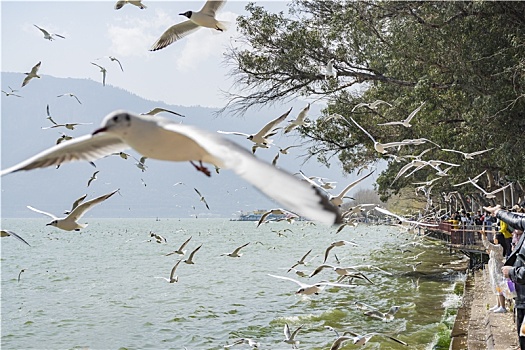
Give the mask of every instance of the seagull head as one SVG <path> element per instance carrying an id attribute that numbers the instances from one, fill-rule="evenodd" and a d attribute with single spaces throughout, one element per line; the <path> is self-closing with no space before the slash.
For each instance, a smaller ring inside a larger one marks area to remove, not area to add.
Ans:
<path id="1" fill-rule="evenodd" d="M 178 15 L 182 15 L 188 18 L 191 18 L 193 13 L 192 11 L 186 11 L 188 12 L 181 13 Z"/>
<path id="2" fill-rule="evenodd" d="M 94 131 L 92 135 L 95 135 L 101 132 L 106 132 L 110 131 L 119 130 L 129 127 L 131 123 L 131 116 L 129 113 L 122 111 L 116 111 L 107 115 L 103 121 L 101 127 Z"/>
<path id="3" fill-rule="evenodd" d="M 58 222 L 57 220 L 53 220 L 53 221 L 45 225 L 48 226 L 54 226 L 56 227 L 58 223 Z"/>

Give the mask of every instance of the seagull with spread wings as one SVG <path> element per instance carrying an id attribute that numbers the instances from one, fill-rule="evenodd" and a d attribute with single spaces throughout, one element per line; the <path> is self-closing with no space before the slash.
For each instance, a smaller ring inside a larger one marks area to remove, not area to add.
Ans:
<path id="1" fill-rule="evenodd" d="M 37 74 L 39 69 L 41 65 L 41 62 L 38 62 L 35 66 L 34 65 L 29 73 L 23 73 L 26 75 L 21 86 L 23 87 L 27 85 L 31 79 L 35 78 L 39 78 L 41 77 Z"/>
<path id="2" fill-rule="evenodd" d="M 141 115 L 153 115 L 151 116 L 158 114 L 162 112 L 165 112 L 173 114 L 181 117 L 185 117 L 185 116 L 176 112 L 166 109 L 158 107 L 156 107 L 145 113 L 141 113 Z"/>
<path id="3" fill-rule="evenodd" d="M 407 118 L 401 121 L 388 122 L 379 124 L 377 125 L 401 125 L 405 127 L 409 128 L 413 125 L 410 124 L 411 121 L 414 117 L 419 111 L 423 106 L 425 103 L 424 101 L 421 105 L 412 112 L 410 114 Z"/>
<path id="4" fill-rule="evenodd" d="M 79 231 L 87 226 L 87 224 L 79 224 L 77 221 L 82 218 L 85 213 L 96 205 L 101 203 L 115 194 L 118 190 L 112 192 L 98 197 L 83 203 L 79 205 L 74 209 L 64 218 L 59 218 L 54 215 L 32 207 L 31 206 L 27 206 L 29 209 L 36 212 L 50 217 L 54 220 L 47 224 L 45 226 L 53 226 L 66 231 L 73 231 L 71 230 Z"/>
<path id="5" fill-rule="evenodd" d="M 46 30 L 36 25 L 33 25 L 37 28 L 43 33 L 44 37 L 44 39 L 50 40 L 50 41 L 54 40 L 54 37 L 58 37 L 64 39 L 65 39 L 65 37 L 61 35 L 52 33 L 50 33 Z"/>
<path id="6" fill-rule="evenodd" d="M 142 4 L 142 0 L 118 0 L 115 5 L 113 9 L 117 10 L 121 9 L 124 5 L 129 4 L 133 5 L 140 8 L 140 9 L 144 9 L 148 8 L 146 6 Z"/>
<path id="7" fill-rule="evenodd" d="M 189 242 L 192 238 L 192 236 L 190 236 L 178 249 L 172 252 L 165 255 L 165 256 L 169 256 L 174 254 L 185 255 L 186 250 L 183 250 L 184 248 Z"/>
<path id="8" fill-rule="evenodd" d="M 284 128 L 284 132 L 285 134 L 290 132 L 294 129 L 300 126 L 307 126 L 311 124 L 305 120 L 306 116 L 308 113 L 310 108 L 310 104 L 308 104 L 299 114 L 294 120 L 290 121 L 288 125 Z"/>
<path id="9" fill-rule="evenodd" d="M 95 63 L 91 62 L 91 64 L 97 66 L 102 74 L 102 81 L 104 87 L 105 85 L 107 71 L 106 68 Z"/>
<path id="10" fill-rule="evenodd" d="M 225 4 L 226 0 L 208 0 L 204 5 L 200 11 L 188 11 L 178 14 L 188 18 L 188 20 L 174 25 L 167 29 L 153 45 L 150 51 L 155 51 L 163 48 L 203 27 L 214 29 L 221 32 L 225 31 L 228 27 L 228 22 L 220 21 L 215 18 L 216 12 L 220 10 Z"/>
<path id="11" fill-rule="evenodd" d="M 72 93 L 66 93 L 56 96 L 59 97 L 67 96 L 75 98 L 79 104 L 82 104 L 78 97 Z"/>
<path id="12" fill-rule="evenodd" d="M 238 247 L 232 252 L 231 253 L 227 253 L 221 254 L 221 256 L 236 257 L 240 257 L 244 254 L 240 253 L 239 253 L 241 249 L 245 247 L 251 243 L 249 242 L 247 243 L 242 245 Z"/>
<path id="13" fill-rule="evenodd" d="M 463 155 L 465 159 L 474 159 L 474 156 L 480 155 L 486 152 L 493 150 L 493 148 L 468 153 L 451 149 L 443 149 L 443 148 L 440 150 L 444 151 L 458 153 Z"/>
<path id="14" fill-rule="evenodd" d="M 174 274 L 176 270 L 182 260 L 180 258 L 171 270 L 169 279 L 164 277 L 154 277 L 157 278 L 161 278 L 165 280 L 169 283 L 174 283 L 178 282 L 178 276 Z"/>
<path id="15" fill-rule="evenodd" d="M 269 138 L 274 135 L 278 132 L 276 128 L 278 124 L 284 121 L 291 112 L 292 108 L 290 108 L 287 112 L 275 119 L 266 124 L 264 127 L 254 134 L 248 134 L 240 132 L 236 132 L 218 131 L 218 133 L 225 134 L 230 134 L 244 136 L 249 140 L 253 142 L 257 147 L 267 148 L 274 142 Z"/>

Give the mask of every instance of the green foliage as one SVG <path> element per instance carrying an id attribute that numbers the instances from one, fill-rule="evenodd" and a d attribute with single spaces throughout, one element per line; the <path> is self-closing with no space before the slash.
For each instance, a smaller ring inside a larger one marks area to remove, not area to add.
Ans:
<path id="1" fill-rule="evenodd" d="M 324 98 L 329 103 L 323 114 L 309 127 L 301 128 L 303 137 L 310 142 L 309 155 L 327 164 L 329 159 L 336 156 L 347 173 L 385 159 L 389 165 L 378 179 L 378 190 L 384 201 L 404 187 L 414 187 L 411 182 L 426 181 L 436 177 L 435 171 L 427 167 L 406 178 L 394 179 L 398 171 L 410 158 L 399 163 L 375 151 L 371 140 L 351 121 L 350 116 L 381 143 L 425 137 L 443 148 L 472 152 L 489 148 L 495 149 L 472 160 L 465 160 L 460 154 L 442 151 L 438 146 L 426 154 L 424 159 L 437 159 L 461 165 L 450 170 L 450 175 L 435 183 L 433 194 L 459 190 L 463 196 L 470 195 L 477 200 L 487 202 L 472 185 L 456 188 L 451 186 L 487 169 L 487 176 L 480 179 L 480 185 L 490 191 L 510 182 L 523 183 L 525 179 L 525 87 L 525 2 L 400 2 L 295 0 L 290 3 L 290 14 L 273 14 L 254 4 L 247 5 L 249 15 L 238 19 L 239 29 L 243 36 L 243 45 L 231 48 L 227 58 L 233 66 L 231 74 L 247 93 L 242 96 L 231 96 L 230 107 L 241 113 L 255 104 L 265 104 L 301 96 Z M 423 102 L 425 103 L 408 128 L 401 126 L 382 126 L 377 124 L 404 119 Z M 389 153 L 399 156 L 418 154 L 431 144 L 388 149 Z M 370 103 L 381 99 L 393 105 L 381 104 L 378 108 L 354 107 L 360 103 Z M 326 77 L 324 68 L 331 59 L 338 76 Z M 515 198 L 524 196 L 523 187 L 515 185 Z"/>

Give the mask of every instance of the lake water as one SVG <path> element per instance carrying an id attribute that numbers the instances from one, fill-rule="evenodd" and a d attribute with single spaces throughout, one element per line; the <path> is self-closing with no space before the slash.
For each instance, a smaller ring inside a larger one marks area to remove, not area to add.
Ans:
<path id="1" fill-rule="evenodd" d="M 221 349 L 239 337 L 255 338 L 263 349 L 291 349 L 291 345 L 284 343 L 283 326 L 287 322 L 292 329 L 304 325 L 297 337 L 300 349 L 329 349 L 336 336 L 323 327 L 329 325 L 341 331 L 348 330 L 358 333 L 386 332 L 408 343 L 410 349 L 433 349 L 436 343 L 436 333 L 445 328 L 447 308 L 456 308 L 461 299 L 453 294 L 455 283 L 462 283 L 464 275 L 453 268 L 465 263 L 460 256 L 450 254 L 447 247 L 425 239 L 422 245 L 401 246 L 413 242 L 413 237 L 393 227 L 361 225 L 355 228 L 347 227 L 337 235 L 335 229 L 303 222 L 267 224 L 257 228 L 255 222 L 234 222 L 223 219 L 84 219 L 90 225 L 81 232 L 67 232 L 45 225 L 48 219 L 2 219 L 2 228 L 17 232 L 30 243 L 31 248 L 11 237 L 1 239 L 2 262 L 1 285 L 1 348 L 7 349 Z M 300 269 L 310 272 L 322 263 L 325 250 L 334 240 L 354 240 L 360 247 L 345 246 L 332 248 L 327 263 L 336 265 L 335 254 L 343 265 L 373 264 L 393 274 L 362 269 L 375 284 L 355 280 L 355 288 L 326 288 L 320 295 L 302 296 L 294 294 L 298 287 L 294 282 L 272 278 L 268 274 L 287 276 L 309 283 L 336 279 L 336 274 L 328 268 L 309 280 L 285 271 L 312 248 L 309 265 Z M 179 256 L 166 254 L 176 249 L 191 235 L 186 255 L 202 243 L 202 247 L 194 256 L 195 265 L 181 263 L 177 269 L 178 283 L 171 284 L 155 276 L 167 277 Z M 402 306 L 393 321 L 387 323 L 366 316 L 353 305 L 354 301 L 364 302 L 385 312 L 393 305 Z M 401 345 L 376 335 L 364 348 L 407 349 Z M 220 256 L 248 242 L 241 258 Z M 166 245 L 150 241 L 150 230 L 167 238 Z M 284 237 L 275 231 L 290 229 Z M 406 264 L 419 262 L 415 270 Z M 354 344 L 346 343 L 345 349 L 355 348 Z M 17 278 L 21 269 L 25 269 L 18 283 Z M 423 252 L 416 260 L 409 258 Z M 247 344 L 232 348 L 248 348 Z M 413 287 L 417 279 L 420 288 Z"/>

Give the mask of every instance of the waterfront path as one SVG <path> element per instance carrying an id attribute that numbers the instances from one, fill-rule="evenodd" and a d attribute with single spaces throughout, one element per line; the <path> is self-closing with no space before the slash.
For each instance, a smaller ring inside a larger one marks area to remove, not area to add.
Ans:
<path id="1" fill-rule="evenodd" d="M 488 308 L 494 306 L 496 298 L 491 289 L 488 277 L 488 271 L 484 270 L 477 270 L 467 278 L 462 306 L 458 311 L 455 323 L 451 334 L 452 340 L 450 347 L 451 350 L 480 350 L 484 349 L 493 350 L 519 350 L 517 333 L 513 318 L 512 312 L 497 314 L 490 312 Z"/>

